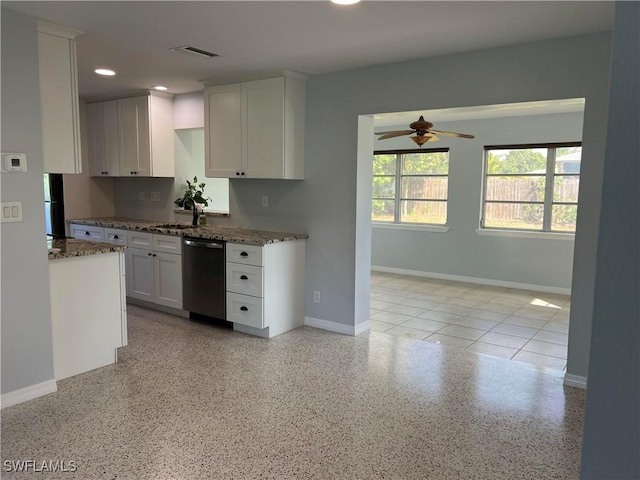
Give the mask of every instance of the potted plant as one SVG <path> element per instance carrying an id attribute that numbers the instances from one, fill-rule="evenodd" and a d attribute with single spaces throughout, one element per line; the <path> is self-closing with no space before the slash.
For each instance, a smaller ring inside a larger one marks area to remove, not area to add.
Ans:
<path id="1" fill-rule="evenodd" d="M 210 198 L 204 196 L 205 183 L 198 183 L 197 177 L 195 175 L 192 182 L 186 179 L 187 188 L 182 197 L 178 198 L 174 202 L 177 206 L 185 209 L 186 210 L 192 210 L 195 206 L 196 203 L 206 207 Z"/>
<path id="2" fill-rule="evenodd" d="M 178 206 L 187 210 L 193 210 L 193 214 L 192 225 L 198 225 L 198 206 L 207 207 L 209 198 L 204 196 L 205 183 L 198 183 L 197 177 L 195 175 L 192 182 L 186 179 L 187 188 L 182 197 L 175 200 L 174 203 Z"/>

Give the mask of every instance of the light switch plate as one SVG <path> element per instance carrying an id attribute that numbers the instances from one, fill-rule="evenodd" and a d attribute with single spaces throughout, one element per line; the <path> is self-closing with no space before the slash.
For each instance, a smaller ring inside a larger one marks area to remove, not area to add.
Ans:
<path id="1" fill-rule="evenodd" d="M 17 222 L 23 222 L 22 206 L 22 202 L 2 202 L 0 205 L 0 220 L 2 223 Z"/>

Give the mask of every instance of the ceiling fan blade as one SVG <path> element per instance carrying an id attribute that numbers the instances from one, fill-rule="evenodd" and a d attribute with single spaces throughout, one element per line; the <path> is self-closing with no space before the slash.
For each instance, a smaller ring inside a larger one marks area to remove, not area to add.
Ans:
<path id="1" fill-rule="evenodd" d="M 396 137 L 400 136 L 409 135 L 413 133 L 416 133 L 412 130 L 406 130 L 402 131 L 382 132 L 376 133 L 376 135 L 381 135 L 378 139 L 378 140 L 382 140 Z"/>
<path id="2" fill-rule="evenodd" d="M 461 133 L 439 130 L 433 130 L 433 129 L 429 131 L 431 133 L 446 136 L 457 137 L 464 138 L 473 139 L 476 137 L 473 135 Z"/>

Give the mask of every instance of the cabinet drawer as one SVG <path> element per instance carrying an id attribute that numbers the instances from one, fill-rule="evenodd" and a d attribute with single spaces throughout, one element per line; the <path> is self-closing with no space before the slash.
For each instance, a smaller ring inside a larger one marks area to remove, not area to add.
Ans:
<path id="1" fill-rule="evenodd" d="M 91 226 L 89 225 L 71 224 L 70 229 L 71 236 L 74 238 L 92 241 L 103 242 L 104 240 L 104 229 L 101 227 Z"/>
<path id="2" fill-rule="evenodd" d="M 263 264 L 263 247 L 260 246 L 228 243 L 226 245 L 226 258 L 227 262 L 231 262 L 249 265 L 262 266 Z"/>
<path id="3" fill-rule="evenodd" d="M 108 228 L 104 228 L 104 241 L 108 243 L 116 244 L 124 246 L 127 246 L 127 231 L 125 230 L 114 229 Z"/>
<path id="4" fill-rule="evenodd" d="M 226 297 L 226 306 L 227 316 L 226 320 L 231 322 L 262 329 L 267 327 L 264 325 L 263 308 L 263 299 L 250 296 L 227 292 Z"/>
<path id="5" fill-rule="evenodd" d="M 127 238 L 127 246 L 131 248 L 139 248 L 149 250 L 151 250 L 153 246 L 153 234 L 144 232 L 133 231 L 129 231 Z"/>
<path id="6" fill-rule="evenodd" d="M 182 237 L 166 235 L 153 234 L 153 250 L 158 252 L 162 252 L 176 254 L 180 255 L 181 251 Z"/>
<path id="7" fill-rule="evenodd" d="M 246 265 L 229 262 L 226 266 L 226 289 L 231 292 L 258 297 L 263 297 L 263 268 L 250 265 Z"/>

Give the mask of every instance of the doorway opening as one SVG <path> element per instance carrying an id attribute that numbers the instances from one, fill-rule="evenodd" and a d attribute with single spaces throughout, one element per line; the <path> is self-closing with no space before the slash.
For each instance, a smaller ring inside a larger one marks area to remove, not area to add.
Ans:
<path id="1" fill-rule="evenodd" d="M 358 185 L 368 190 L 359 194 L 359 210 L 369 195 L 370 247 L 370 328 L 376 334 L 407 337 L 558 370 L 566 369 L 574 234 L 577 214 L 584 98 L 436 110 L 388 113 L 371 116 L 369 165 L 359 152 Z M 434 124 L 434 129 L 473 134 L 475 139 L 442 136 L 434 147 L 428 141 L 419 151 L 448 152 L 447 164 L 416 159 L 415 144 L 405 135 L 381 140 L 372 132 L 401 130 L 421 115 Z M 360 179 L 367 174 L 370 183 Z"/>

